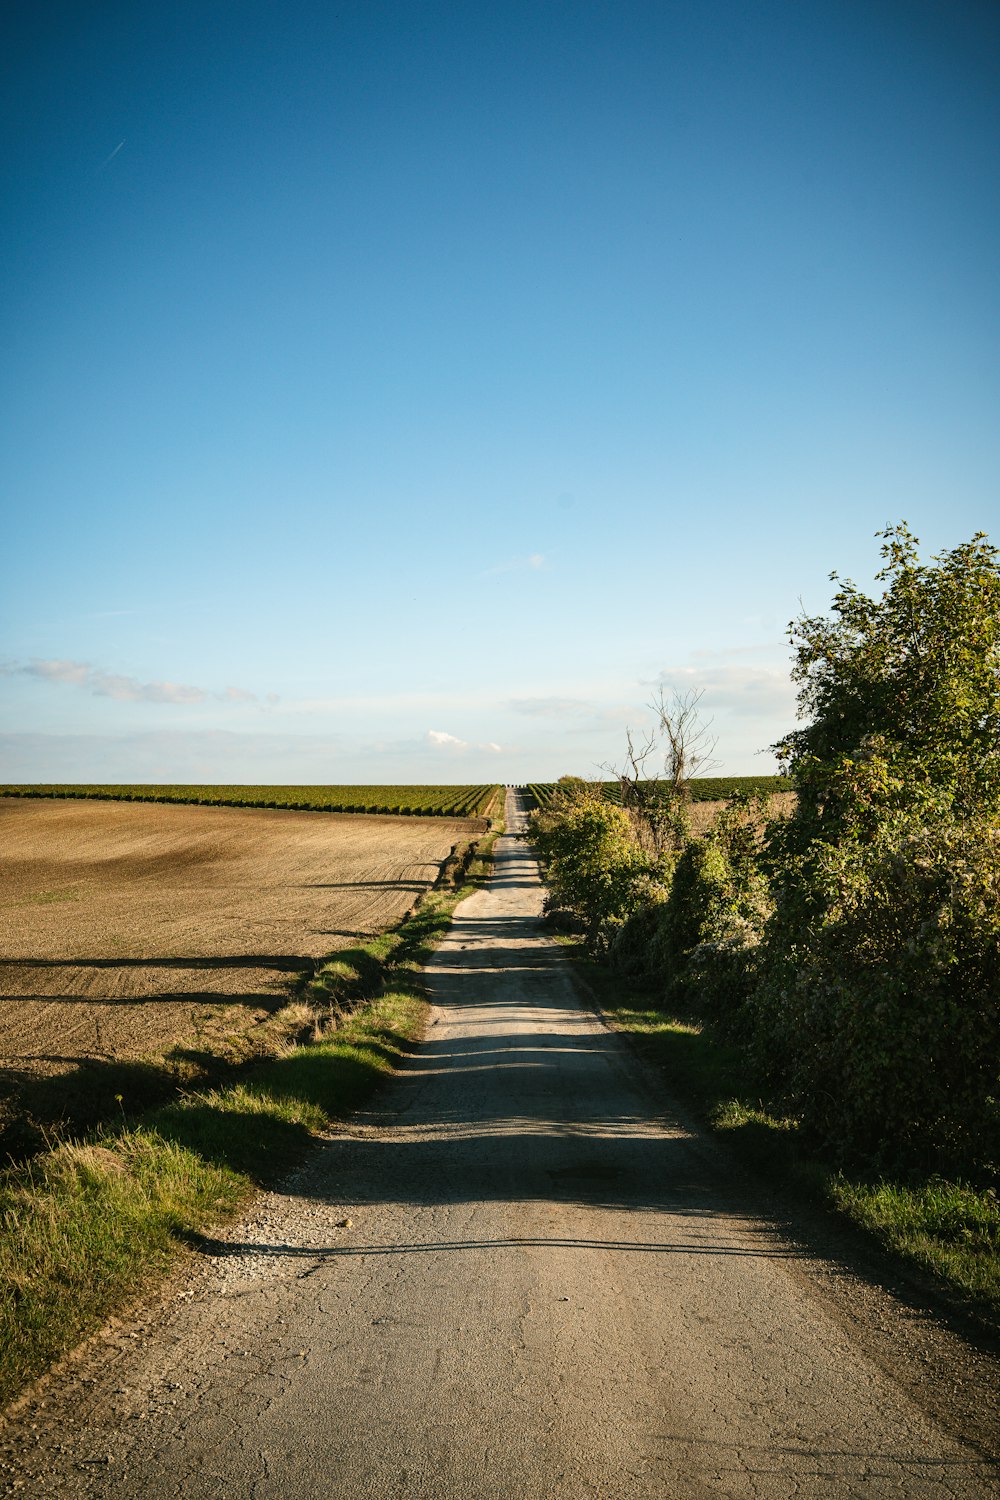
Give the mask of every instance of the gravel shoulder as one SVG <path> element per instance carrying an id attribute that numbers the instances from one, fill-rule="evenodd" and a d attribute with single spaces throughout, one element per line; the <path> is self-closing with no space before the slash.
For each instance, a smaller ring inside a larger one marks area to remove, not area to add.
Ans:
<path id="1" fill-rule="evenodd" d="M 208 1497 L 483 1500 L 514 1494 L 533 1500 L 829 1496 L 974 1497 L 1000 1495 L 1000 1471 L 985 1455 L 989 1433 L 963 1433 L 955 1411 L 945 1427 L 899 1375 L 910 1354 L 889 1294 L 858 1277 L 781 1230 L 748 1181 L 734 1179 L 723 1154 L 669 1111 L 631 1050 L 579 1001 L 568 966 L 540 929 L 541 889 L 530 851 L 510 837 L 499 841 L 496 879 L 462 905 L 428 975 L 433 1002 L 425 1041 L 375 1103 L 319 1149 L 282 1192 L 261 1196 L 243 1222 L 199 1243 L 160 1301 L 102 1334 L 17 1406 L 0 1437 L 8 1488 L 47 1496 Z M 964 1379 L 982 1383 L 997 1370 L 965 1363 Z M 898 1368 L 870 1332 L 882 1319 Z"/>

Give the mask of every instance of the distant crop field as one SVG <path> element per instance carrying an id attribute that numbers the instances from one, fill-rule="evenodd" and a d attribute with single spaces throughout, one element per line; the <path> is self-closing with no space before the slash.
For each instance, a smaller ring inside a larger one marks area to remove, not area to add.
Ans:
<path id="1" fill-rule="evenodd" d="M 788 778 L 780 776 L 750 776 L 746 777 L 715 777 L 693 778 L 688 785 L 693 800 L 697 802 L 722 802 L 740 793 L 759 793 L 770 796 L 790 793 L 795 790 Z M 546 808 L 561 791 L 561 783 L 530 784 L 525 788 L 537 807 Z M 619 801 L 620 791 L 619 782 L 599 783 L 607 799 L 615 802 Z"/>
<path id="2" fill-rule="evenodd" d="M 140 802 L 172 802 L 212 806 L 252 807 L 344 813 L 390 814 L 409 816 L 477 817 L 499 816 L 503 802 L 503 788 L 498 785 L 386 785 L 272 786 L 176 784 L 70 784 L 21 784 L 0 786 L 0 797 L 102 800 Z"/>
<path id="3" fill-rule="evenodd" d="M 395 925 L 435 882 L 452 849 L 484 831 L 484 820 L 436 817 L 305 816 L 288 810 L 219 808 L 77 800 L 0 798 L 0 1138 L 27 1086 L 51 1079 L 54 1117 L 68 1075 L 98 1063 L 161 1056 L 173 1047 L 200 1048 L 251 1034 L 287 1002 L 289 981 L 314 961 Z"/>

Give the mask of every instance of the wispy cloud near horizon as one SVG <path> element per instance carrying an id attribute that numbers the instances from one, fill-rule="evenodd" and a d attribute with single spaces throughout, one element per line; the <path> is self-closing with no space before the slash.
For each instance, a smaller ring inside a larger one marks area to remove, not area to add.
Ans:
<path id="1" fill-rule="evenodd" d="M 5 665 L 2 669 L 5 676 L 25 676 L 49 683 L 80 688 L 92 696 L 108 698 L 120 702 L 139 702 L 183 706 L 211 701 L 234 703 L 257 703 L 257 695 L 241 688 L 231 686 L 218 693 L 198 686 L 166 680 L 143 681 L 131 676 L 108 672 L 89 663 L 65 659 L 34 659 L 28 662 Z"/>
<path id="2" fill-rule="evenodd" d="M 428 730 L 427 735 L 427 740 L 433 747 L 451 750 L 470 750 L 502 753 L 502 747 L 494 742 L 482 742 L 474 744 L 444 731 Z"/>
<path id="3" fill-rule="evenodd" d="M 704 702 L 700 706 L 709 717 L 717 711 L 737 715 L 769 715 L 790 720 L 795 717 L 796 689 L 787 667 L 727 664 L 709 667 L 677 667 L 662 669 L 651 686 L 669 691 L 704 690 Z"/>

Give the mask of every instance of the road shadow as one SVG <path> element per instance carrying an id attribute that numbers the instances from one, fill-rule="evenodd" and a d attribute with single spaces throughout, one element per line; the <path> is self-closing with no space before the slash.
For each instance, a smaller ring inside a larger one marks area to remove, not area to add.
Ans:
<path id="1" fill-rule="evenodd" d="M 248 1255 L 318 1261 L 347 1258 L 419 1255 L 483 1251 L 542 1249 L 640 1253 L 646 1255 L 720 1255 L 741 1258 L 784 1260 L 801 1258 L 802 1252 L 787 1246 L 757 1247 L 689 1240 L 650 1241 L 629 1239 L 544 1236 L 508 1236 L 500 1238 L 438 1239 L 431 1241 L 372 1243 L 361 1241 L 345 1244 L 299 1246 L 290 1244 L 218 1239 L 192 1231 L 185 1231 L 180 1237 L 204 1255 L 222 1259 Z"/>

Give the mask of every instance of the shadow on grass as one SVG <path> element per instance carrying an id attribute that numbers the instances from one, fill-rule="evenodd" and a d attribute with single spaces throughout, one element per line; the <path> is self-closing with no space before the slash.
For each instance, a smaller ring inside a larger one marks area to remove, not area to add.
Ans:
<path id="1" fill-rule="evenodd" d="M 54 1139 L 84 1132 L 117 1119 L 121 1121 L 160 1105 L 176 1094 L 179 1086 L 177 1070 L 164 1062 L 120 1061 L 83 1057 L 72 1069 L 41 1077 L 30 1071 L 6 1067 L 0 1070 L 0 1091 L 7 1096 L 3 1103 L 6 1118 L 0 1117 L 0 1157 L 17 1164 L 48 1149 Z"/>
<path id="2" fill-rule="evenodd" d="M 410 1057 L 423 993 L 418 975 L 449 926 L 455 903 L 467 886 L 448 894 L 436 893 L 397 929 L 362 947 L 339 952 L 302 986 L 313 1005 L 325 1006 L 330 1028 L 321 1040 L 247 1069 L 234 1088 L 177 1099 L 148 1117 L 145 1123 L 167 1139 L 196 1153 L 202 1160 L 236 1172 L 259 1186 L 269 1186 L 301 1158 L 314 1136 L 332 1120 L 344 1118 L 370 1095 L 376 1083 Z"/>
<path id="3" fill-rule="evenodd" d="M 0 1406 L 168 1263 L 179 1245 L 240 1206 L 254 1188 L 272 1187 L 305 1158 L 318 1134 L 365 1099 L 419 1033 L 422 1009 L 417 991 L 381 999 L 332 1038 L 255 1066 L 233 1087 L 175 1098 L 132 1125 L 120 1117 L 83 1139 L 69 1140 L 0 1175 L 0 1280 L 12 1293 L 0 1301 Z"/>
<path id="4" fill-rule="evenodd" d="M 259 1187 L 271 1186 L 301 1159 L 318 1133 L 334 1120 L 344 1118 L 369 1096 L 376 1083 L 391 1072 L 407 1054 L 415 1039 L 419 997 L 414 991 L 391 997 L 391 1016 L 359 1017 L 335 1037 L 256 1065 L 237 1086 L 178 1099 L 145 1117 L 143 1125 L 161 1138 L 192 1152 L 200 1161 L 238 1174 Z"/>
<path id="5" fill-rule="evenodd" d="M 268 1186 L 302 1158 L 313 1137 L 309 1127 L 301 1121 L 283 1119 L 269 1113 L 257 1113 L 250 1122 L 244 1113 L 218 1106 L 207 1100 L 199 1100 L 184 1108 L 172 1108 L 157 1115 L 150 1123 L 161 1137 L 194 1153 L 201 1161 L 233 1171 L 260 1187 Z"/>

